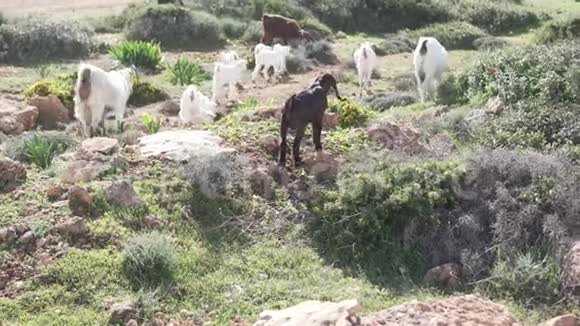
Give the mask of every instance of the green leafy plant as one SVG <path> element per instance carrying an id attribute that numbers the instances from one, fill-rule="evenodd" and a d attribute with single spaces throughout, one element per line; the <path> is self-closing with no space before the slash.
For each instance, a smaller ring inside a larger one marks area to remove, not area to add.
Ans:
<path id="1" fill-rule="evenodd" d="M 362 105 L 358 103 L 346 100 L 342 101 L 338 100 L 334 100 L 330 106 L 330 111 L 337 113 L 339 126 L 344 127 L 342 128 L 359 127 L 365 125 L 368 120 L 373 116 L 373 112 Z"/>
<path id="2" fill-rule="evenodd" d="M 74 109 L 74 85 L 76 81 L 76 73 L 74 74 L 57 76 L 56 78 L 45 79 L 37 82 L 28 87 L 24 92 L 25 99 L 29 100 L 35 96 L 46 96 L 53 95 L 59 98 L 65 107 L 71 111 Z M 49 72 L 45 69 L 43 72 L 39 71 L 39 74 L 45 74 Z"/>
<path id="3" fill-rule="evenodd" d="M 173 66 L 169 65 L 167 67 L 170 73 L 170 81 L 173 85 L 177 85 L 184 86 L 192 84 L 199 85 L 201 82 L 210 78 L 209 74 L 207 74 L 199 64 L 190 61 L 184 58 L 179 57 L 177 61 Z"/>
<path id="4" fill-rule="evenodd" d="M 53 158 L 64 151 L 64 147 L 60 144 L 53 142 L 46 138 L 38 135 L 34 135 L 31 139 L 27 140 L 24 145 L 24 153 L 27 160 L 42 169 L 45 169 L 51 166 Z"/>
<path id="5" fill-rule="evenodd" d="M 110 55 L 124 64 L 137 66 L 150 69 L 155 69 L 160 63 L 162 59 L 162 55 L 160 45 L 159 43 L 138 41 L 124 41 L 109 50 Z"/>
<path id="6" fill-rule="evenodd" d="M 46 64 L 45 65 L 41 65 L 37 68 L 37 72 L 39 76 L 43 79 L 45 79 L 52 73 L 53 69 L 52 65 Z"/>
<path id="7" fill-rule="evenodd" d="M 155 118 L 146 112 L 142 117 L 142 121 L 145 127 L 148 134 L 153 134 L 159 132 L 159 131 L 161 127 L 161 121 L 159 118 Z"/>
<path id="8" fill-rule="evenodd" d="M 169 95 L 149 82 L 141 79 L 134 79 L 133 84 L 133 91 L 128 101 L 129 104 L 138 107 L 162 101 L 169 99 Z"/>

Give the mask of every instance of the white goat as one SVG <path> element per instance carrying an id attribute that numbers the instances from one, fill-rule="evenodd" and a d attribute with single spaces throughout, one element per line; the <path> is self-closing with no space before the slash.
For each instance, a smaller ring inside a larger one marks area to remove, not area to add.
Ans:
<path id="1" fill-rule="evenodd" d="M 359 83 L 359 96 L 363 96 L 363 91 L 367 88 L 371 81 L 372 73 L 374 68 L 376 64 L 376 54 L 372 47 L 371 42 L 365 42 L 360 45 L 360 47 L 354 52 L 353 56 L 356 68 L 358 73 Z"/>
<path id="2" fill-rule="evenodd" d="M 274 72 L 274 76 L 278 76 L 285 72 L 285 60 L 289 53 L 289 47 L 285 46 L 277 45 L 272 48 L 267 46 L 265 46 L 258 48 L 259 44 L 255 49 L 255 68 L 252 74 L 253 81 L 261 70 L 266 81 L 270 79 L 268 73 L 270 68 L 273 68 Z"/>
<path id="3" fill-rule="evenodd" d="M 224 92 L 227 85 L 229 94 L 235 88 L 235 84 L 241 81 L 243 73 L 246 69 L 247 61 L 245 60 L 236 60 L 231 63 L 227 64 L 226 63 L 216 62 L 215 65 L 213 77 L 213 87 L 212 85 L 213 96 L 212 100 L 217 103 L 226 95 Z"/>
<path id="4" fill-rule="evenodd" d="M 79 67 L 75 91 L 74 101 L 75 105 L 75 116 L 82 124 L 85 137 L 90 137 L 93 132 L 99 127 L 106 115 L 106 120 L 114 120 L 118 122 L 122 120 L 126 109 L 127 102 L 132 92 L 132 77 L 135 72 L 134 67 L 106 72 L 100 68 L 89 64 L 81 63 Z"/>
<path id="5" fill-rule="evenodd" d="M 224 63 L 232 63 L 235 61 L 240 59 L 240 57 L 236 51 L 232 50 L 228 51 L 225 51 L 221 53 L 220 58 L 221 62 Z"/>
<path id="6" fill-rule="evenodd" d="M 212 121 L 214 120 L 216 109 L 216 104 L 192 85 L 191 85 L 186 88 L 181 97 L 180 102 L 180 107 L 179 116 L 182 122 L 186 123 L 199 124 Z"/>
<path id="7" fill-rule="evenodd" d="M 441 80 L 442 76 L 448 69 L 448 58 L 446 49 L 440 44 L 438 40 L 432 37 L 421 37 L 414 52 L 414 61 L 416 80 L 417 78 L 418 90 L 422 101 L 436 90 Z"/>

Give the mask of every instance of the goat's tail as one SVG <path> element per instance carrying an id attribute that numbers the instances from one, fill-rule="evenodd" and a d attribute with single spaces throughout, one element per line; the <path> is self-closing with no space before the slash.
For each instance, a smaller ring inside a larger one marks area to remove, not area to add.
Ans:
<path id="1" fill-rule="evenodd" d="M 425 56 L 426 55 L 428 50 L 427 47 L 428 40 L 426 39 L 425 39 L 422 44 L 420 50 L 420 54 L 421 56 Z"/>
<path id="2" fill-rule="evenodd" d="M 366 59 L 368 58 L 367 50 L 365 46 L 363 49 L 363 53 L 361 54 L 363 54 L 363 58 Z"/>

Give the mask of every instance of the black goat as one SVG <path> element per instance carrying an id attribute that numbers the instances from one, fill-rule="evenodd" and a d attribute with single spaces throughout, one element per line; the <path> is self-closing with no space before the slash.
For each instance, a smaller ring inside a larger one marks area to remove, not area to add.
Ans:
<path id="1" fill-rule="evenodd" d="M 288 128 L 296 129 L 296 134 L 292 149 L 295 166 L 301 165 L 300 152 L 300 144 L 304 134 L 306 126 L 312 122 L 313 134 L 313 140 L 317 151 L 322 151 L 321 135 L 324 113 L 328 106 L 327 96 L 330 89 L 334 89 L 339 100 L 344 100 L 339 95 L 335 79 L 331 74 L 325 73 L 317 77 L 315 81 L 309 88 L 291 96 L 285 103 L 282 113 L 280 134 L 281 138 L 279 161 L 281 165 L 286 163 L 287 142 L 287 134 Z"/>

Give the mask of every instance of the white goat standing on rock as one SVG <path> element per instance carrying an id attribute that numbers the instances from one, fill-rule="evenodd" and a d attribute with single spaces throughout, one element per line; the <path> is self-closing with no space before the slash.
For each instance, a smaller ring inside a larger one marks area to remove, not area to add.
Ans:
<path id="1" fill-rule="evenodd" d="M 235 60 L 230 63 L 216 62 L 215 64 L 212 85 L 213 98 L 212 99 L 215 103 L 219 103 L 221 99 L 227 95 L 225 88 L 228 88 L 227 92 L 230 93 L 235 88 L 235 84 L 241 81 L 244 72 L 247 64 L 246 60 Z"/>
<path id="2" fill-rule="evenodd" d="M 376 64 L 377 59 L 376 54 L 370 42 L 365 42 L 360 45 L 360 47 L 354 52 L 353 56 L 359 79 L 359 96 L 363 96 L 363 91 L 367 88 L 371 81 L 372 75 L 373 70 Z"/>
<path id="3" fill-rule="evenodd" d="M 183 93 L 180 100 L 180 107 L 179 116 L 182 122 L 186 123 L 199 124 L 212 121 L 215 117 L 216 109 L 216 104 L 206 96 L 197 90 L 195 86 L 189 85 Z"/>
<path id="4" fill-rule="evenodd" d="M 273 68 L 274 72 L 274 76 L 279 76 L 286 72 L 286 59 L 290 51 L 290 47 L 277 44 L 273 47 L 268 46 L 260 43 L 256 46 L 254 51 L 255 57 L 255 68 L 252 75 L 254 81 L 261 70 L 266 81 L 270 79 L 268 73 L 270 68 Z"/>
<path id="5" fill-rule="evenodd" d="M 89 64 L 81 63 L 79 67 L 75 91 L 74 101 L 75 105 L 75 116 L 82 124 L 85 137 L 90 137 L 104 120 L 114 120 L 118 122 L 122 120 L 126 109 L 127 102 L 132 92 L 132 79 L 135 72 L 134 67 L 106 72 L 100 68 Z"/>
<path id="6" fill-rule="evenodd" d="M 416 80 L 417 78 L 418 90 L 423 103 L 427 97 L 435 91 L 441 81 L 443 74 L 448 71 L 448 57 L 446 49 L 440 44 L 438 40 L 432 37 L 421 37 L 414 52 L 414 61 Z"/>

